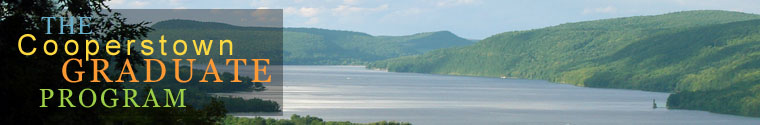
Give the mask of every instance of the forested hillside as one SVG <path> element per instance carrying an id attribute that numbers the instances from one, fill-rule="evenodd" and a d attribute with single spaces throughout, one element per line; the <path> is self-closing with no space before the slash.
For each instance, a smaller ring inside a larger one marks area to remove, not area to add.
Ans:
<path id="1" fill-rule="evenodd" d="M 760 117 L 760 57 L 760 15 L 723 11 L 706 11 L 685 11 L 652 16 L 640 16 L 571 23 L 533 30 L 507 32 L 495 35 L 470 46 L 435 50 L 422 55 L 402 57 L 371 63 L 368 68 L 378 68 L 398 72 L 414 72 L 458 75 L 539 79 L 562 83 L 591 87 L 636 89 L 650 91 L 673 92 L 667 104 L 671 108 L 708 110 L 708 111 Z"/>
<path id="2" fill-rule="evenodd" d="M 178 38 L 186 40 L 190 46 L 189 54 L 181 58 L 195 57 L 190 40 L 195 39 L 215 40 L 224 39 L 228 39 L 240 41 L 246 40 L 252 42 L 272 43 L 263 41 L 278 39 L 260 39 L 270 37 L 274 32 L 269 31 L 282 31 L 283 47 L 279 50 L 272 48 L 260 50 L 261 46 L 271 46 L 255 44 L 235 42 L 234 52 L 235 57 L 252 57 L 277 54 L 270 54 L 278 51 L 282 51 L 284 60 L 283 64 L 362 64 L 368 62 L 403 56 L 419 54 L 435 49 L 469 45 L 476 42 L 461 38 L 448 31 L 431 32 L 414 34 L 405 36 L 373 36 L 368 34 L 357 32 L 332 30 L 311 28 L 286 28 L 282 29 L 274 28 L 252 27 L 243 27 L 211 22 L 202 22 L 187 20 L 169 20 L 158 22 L 151 27 L 157 29 L 148 35 L 148 38 L 157 39 L 162 35 L 166 35 L 166 39 L 170 41 L 166 45 L 170 52 L 171 43 Z M 166 59 L 179 57 L 170 54 L 166 56 L 154 56 Z M 211 30 L 212 28 L 214 32 L 193 32 L 190 30 Z M 212 54 L 217 54 L 219 47 L 215 45 L 212 49 Z M 200 56 L 198 60 L 208 60 L 209 56 Z M 152 46 L 155 48 L 161 47 L 156 42 Z M 222 39 L 218 36 L 226 36 Z"/>

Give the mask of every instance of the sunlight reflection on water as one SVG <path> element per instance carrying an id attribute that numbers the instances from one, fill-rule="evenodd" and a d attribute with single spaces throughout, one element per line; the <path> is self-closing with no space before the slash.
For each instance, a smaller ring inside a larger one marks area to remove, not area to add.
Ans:
<path id="1" fill-rule="evenodd" d="M 405 73 L 395 73 L 373 70 L 368 70 L 361 66 L 286 66 L 284 80 L 284 116 L 274 118 L 287 118 L 292 114 L 319 116 L 325 120 L 338 121 L 369 122 L 385 120 L 406 121 L 415 124 L 614 124 L 760 124 L 760 118 L 753 118 L 711 113 L 700 111 L 657 109 L 652 109 L 652 99 L 656 99 L 658 106 L 664 106 L 668 93 L 650 92 L 631 90 L 587 88 L 551 83 L 539 80 L 508 79 Z M 217 95 L 229 95 L 250 98 L 268 98 L 261 92 L 240 92 L 238 93 L 221 93 Z M 243 114 L 233 114 L 244 117 L 253 117 Z"/>

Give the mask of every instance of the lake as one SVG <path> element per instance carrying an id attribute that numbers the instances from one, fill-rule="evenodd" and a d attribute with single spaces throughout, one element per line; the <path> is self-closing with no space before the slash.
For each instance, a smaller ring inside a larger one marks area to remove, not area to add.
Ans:
<path id="1" fill-rule="evenodd" d="M 293 114 L 316 116 L 330 121 L 371 122 L 385 120 L 402 121 L 425 125 L 430 124 L 545 124 L 565 125 L 570 124 L 680 124 L 747 124 L 756 125 L 760 124 L 760 118 L 756 118 L 712 113 L 703 111 L 664 109 L 669 93 L 639 91 L 635 90 L 588 88 L 560 84 L 539 80 L 529 80 L 440 75 L 412 73 L 397 73 L 364 69 L 363 66 L 289 66 L 284 67 L 283 105 L 283 116 L 267 116 L 265 117 L 286 118 Z M 248 98 L 267 98 L 263 92 L 220 93 L 219 95 L 230 95 Z M 253 117 L 248 114 L 232 114 L 243 117 Z M 653 108 L 653 98 L 660 108 Z"/>

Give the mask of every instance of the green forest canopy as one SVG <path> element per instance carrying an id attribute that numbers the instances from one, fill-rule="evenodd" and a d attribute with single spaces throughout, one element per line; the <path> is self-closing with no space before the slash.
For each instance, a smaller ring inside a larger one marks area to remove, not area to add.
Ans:
<path id="1" fill-rule="evenodd" d="M 679 12 L 650 16 L 639 16 L 570 23 L 533 30 L 507 32 L 495 35 L 470 46 L 434 50 L 425 54 L 395 58 L 372 63 L 367 67 L 399 72 L 413 72 L 458 75 L 539 79 L 568 84 L 591 87 L 636 89 L 643 90 L 675 93 L 669 98 L 668 107 L 672 108 L 705 110 L 715 112 L 760 117 L 760 57 L 760 15 L 726 11 L 699 10 Z"/>
<path id="2" fill-rule="evenodd" d="M 282 32 L 284 64 L 362 64 L 368 62 L 402 56 L 420 54 L 435 49 L 469 45 L 475 42 L 459 37 L 448 31 L 431 32 L 414 34 L 405 36 L 373 36 L 368 34 L 357 32 L 332 30 L 311 28 L 283 28 Z M 244 27 L 212 22 L 203 22 L 188 20 L 169 20 L 158 22 L 151 27 L 157 30 L 148 34 L 148 38 L 157 39 L 162 35 L 167 36 L 167 39 L 174 39 L 178 38 L 187 39 L 230 39 L 260 41 L 262 35 L 267 35 L 267 30 L 272 30 L 275 28 L 253 27 Z M 267 51 L 257 51 L 250 48 L 256 48 L 256 44 L 236 44 L 234 53 L 241 57 L 250 57 L 259 55 Z M 155 56 L 162 59 L 179 58 L 175 55 L 169 54 L 168 56 Z M 215 32 L 193 32 L 198 30 L 212 30 Z M 196 57 L 200 60 L 208 60 L 208 56 Z M 193 54 L 187 54 L 184 58 L 195 58 Z M 212 47 L 212 52 L 217 52 L 219 47 Z M 218 34 L 224 34 L 224 38 L 220 38 Z M 153 47 L 158 48 L 160 44 L 154 44 Z M 243 43 L 239 41 L 235 43 Z"/>

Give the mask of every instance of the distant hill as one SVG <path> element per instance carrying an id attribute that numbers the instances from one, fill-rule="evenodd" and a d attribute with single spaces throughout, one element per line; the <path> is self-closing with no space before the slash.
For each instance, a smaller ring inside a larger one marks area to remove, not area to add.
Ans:
<path id="1" fill-rule="evenodd" d="M 760 117 L 760 15 L 726 11 L 699 10 L 679 12 L 650 16 L 639 16 L 570 23 L 533 30 L 507 32 L 495 35 L 470 46 L 433 50 L 425 54 L 395 58 L 371 63 L 368 68 L 378 68 L 398 72 L 414 72 L 458 75 L 541 79 L 580 86 L 610 88 L 622 88 L 675 93 L 669 98 L 668 107 L 672 108 L 705 110 L 715 112 Z"/>
<path id="2" fill-rule="evenodd" d="M 431 32 L 414 34 L 405 36 L 373 36 L 368 34 L 356 32 L 331 30 L 311 28 L 286 28 L 284 31 L 285 56 L 286 64 L 358 64 L 402 56 L 421 54 L 430 50 L 444 48 L 468 45 L 475 43 L 457 36 L 448 31 Z"/>
<path id="3" fill-rule="evenodd" d="M 149 34 L 149 38 L 156 39 L 162 34 L 173 37 L 166 40 L 180 38 L 188 40 L 195 39 L 225 39 L 254 40 L 265 41 L 259 39 L 267 37 L 263 35 L 271 35 L 269 31 L 274 31 L 281 30 L 282 34 L 283 46 L 280 51 L 283 51 L 284 64 L 363 64 L 368 62 L 403 56 L 419 54 L 435 49 L 469 45 L 475 42 L 457 36 L 451 32 L 445 31 L 422 33 L 404 36 L 373 36 L 365 33 L 311 28 L 286 28 L 282 29 L 258 27 L 242 27 L 222 23 L 193 21 L 189 20 L 168 20 L 155 23 L 152 27 L 157 30 Z M 235 56 L 248 57 L 265 56 L 266 53 L 270 53 L 278 51 L 277 49 L 260 50 L 255 44 L 236 44 Z M 159 58 L 176 58 L 177 56 L 170 54 L 166 56 L 156 56 Z M 194 32 L 189 30 L 203 30 L 212 32 Z M 182 58 L 192 57 L 196 55 L 186 55 Z M 214 47 L 212 51 L 218 51 L 218 47 Z M 158 44 L 154 43 L 154 48 L 158 48 Z M 198 60 L 210 57 L 204 56 Z M 219 38 L 223 35 L 226 38 Z M 192 49 L 187 52 L 194 52 Z"/>

